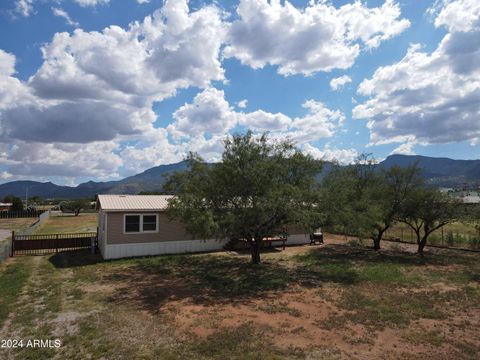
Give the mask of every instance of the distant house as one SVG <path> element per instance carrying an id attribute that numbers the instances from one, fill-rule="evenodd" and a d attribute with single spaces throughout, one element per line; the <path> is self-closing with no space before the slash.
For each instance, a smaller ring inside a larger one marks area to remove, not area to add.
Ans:
<path id="1" fill-rule="evenodd" d="M 216 251 L 222 250 L 229 239 L 202 239 L 196 238 L 186 232 L 184 224 L 177 220 L 170 220 L 165 213 L 169 200 L 173 196 L 159 195 L 98 195 L 96 205 L 99 212 L 99 226 L 98 239 L 100 251 L 104 259 L 110 259 L 163 254 Z M 304 244 L 310 242 L 309 235 L 301 233 L 301 231 L 292 228 L 287 238 L 287 244 Z"/>
<path id="2" fill-rule="evenodd" d="M 12 206 L 12 203 L 6 203 L 0 202 L 0 211 L 9 211 Z"/>

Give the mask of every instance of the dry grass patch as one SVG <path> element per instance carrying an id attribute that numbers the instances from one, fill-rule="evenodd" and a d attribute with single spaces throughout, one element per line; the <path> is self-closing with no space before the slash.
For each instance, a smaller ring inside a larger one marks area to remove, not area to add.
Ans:
<path id="1" fill-rule="evenodd" d="M 98 216 L 97 213 L 82 213 L 77 216 L 73 214 L 57 214 L 53 213 L 48 220 L 37 229 L 36 233 L 39 234 L 60 233 L 91 232 L 95 232 L 97 229 Z"/>

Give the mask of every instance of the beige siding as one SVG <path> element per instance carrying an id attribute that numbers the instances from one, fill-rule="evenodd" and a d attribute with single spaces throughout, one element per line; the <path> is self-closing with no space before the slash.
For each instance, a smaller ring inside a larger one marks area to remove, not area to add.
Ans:
<path id="1" fill-rule="evenodd" d="M 194 238 L 190 235 L 186 234 L 185 229 L 182 223 L 176 220 L 170 221 L 165 213 L 161 212 L 158 212 L 159 226 L 159 231 L 156 233 L 132 233 L 124 234 L 124 215 L 129 213 L 127 212 L 108 212 L 107 233 L 107 245 L 117 244 L 140 243 L 189 240 Z M 149 214 L 153 214 L 153 212 L 144 212 Z M 136 215 L 139 212 L 135 212 Z"/>

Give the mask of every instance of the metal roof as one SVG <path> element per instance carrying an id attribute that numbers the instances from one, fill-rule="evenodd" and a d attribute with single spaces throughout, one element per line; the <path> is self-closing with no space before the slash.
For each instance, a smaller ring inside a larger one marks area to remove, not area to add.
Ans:
<path id="1" fill-rule="evenodd" d="M 163 211 L 167 209 L 169 199 L 173 197 L 172 195 L 98 195 L 97 200 L 97 207 L 106 211 L 121 211 L 125 210 L 130 211 Z"/>

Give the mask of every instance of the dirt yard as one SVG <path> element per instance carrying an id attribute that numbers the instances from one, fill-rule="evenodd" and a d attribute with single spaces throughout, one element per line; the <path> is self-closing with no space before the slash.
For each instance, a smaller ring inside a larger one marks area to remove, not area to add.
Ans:
<path id="1" fill-rule="evenodd" d="M 340 237 L 329 237 L 323 246 L 288 247 L 285 251 L 275 250 L 262 254 L 263 264 L 254 266 L 250 264 L 248 254 L 226 253 L 166 256 L 103 262 L 98 257 L 83 253 L 17 258 L 0 268 L 0 287 L 7 289 L 14 287 L 2 304 L 8 304 L 6 314 L 0 318 L 0 339 L 13 338 L 61 339 L 63 345 L 58 349 L 0 349 L 0 358 L 11 359 L 188 359 L 478 359 L 480 345 L 480 254 L 442 250 L 427 253 L 423 258 L 413 253 L 414 247 L 385 244 L 386 249 L 376 253 L 355 241 L 347 243 Z M 12 267 L 22 269 L 21 285 L 11 279 Z"/>

